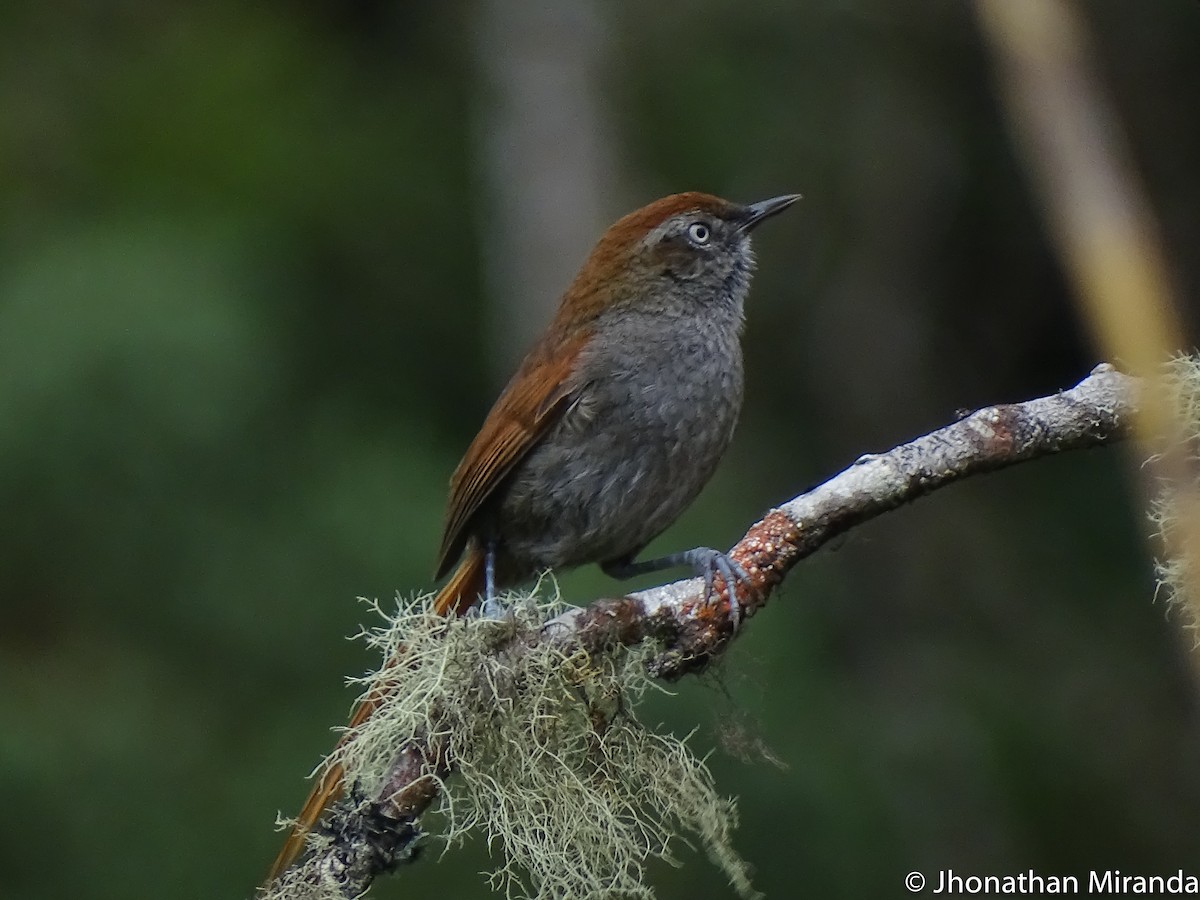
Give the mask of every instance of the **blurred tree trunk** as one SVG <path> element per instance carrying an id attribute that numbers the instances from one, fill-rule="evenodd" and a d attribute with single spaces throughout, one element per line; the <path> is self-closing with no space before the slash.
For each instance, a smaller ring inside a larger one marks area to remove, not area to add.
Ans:
<path id="1" fill-rule="evenodd" d="M 608 44 L 595 0 L 561 0 L 553 4 L 534 4 L 511 0 L 480 0 L 481 27 L 476 44 L 481 76 L 475 124 L 482 197 L 477 213 L 490 305 L 483 322 L 490 365 L 496 381 L 505 380 L 545 322 L 597 236 L 620 205 L 613 200 L 615 150 L 600 89 Z"/>

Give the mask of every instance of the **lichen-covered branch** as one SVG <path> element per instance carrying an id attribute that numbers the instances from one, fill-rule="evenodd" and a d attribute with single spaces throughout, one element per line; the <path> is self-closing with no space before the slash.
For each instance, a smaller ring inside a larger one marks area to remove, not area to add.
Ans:
<path id="1" fill-rule="evenodd" d="M 1068 450 L 1099 446 L 1128 437 L 1137 410 L 1140 381 L 1103 364 L 1071 390 L 1026 402 L 988 407 L 887 452 L 864 457 L 834 477 L 773 510 L 753 526 L 730 553 L 750 577 L 735 587 L 732 604 L 722 579 L 718 576 L 713 597 L 705 598 L 702 580 L 691 579 L 566 611 L 534 629 L 516 628 L 486 648 L 510 670 L 514 660 L 551 649 L 566 659 L 579 651 L 600 655 L 612 647 L 647 643 L 656 649 L 645 666 L 654 678 L 673 679 L 704 667 L 727 647 L 796 563 L 855 526 L 963 478 Z M 374 799 L 364 815 L 361 794 L 332 813 L 323 845 L 303 866 L 267 891 L 270 898 L 358 896 L 380 872 L 392 868 L 409 854 L 417 833 L 416 820 L 437 795 L 438 785 L 457 765 L 443 738 L 399 732 L 388 737 L 390 770 L 370 792 Z M 422 761 L 435 760 L 433 775 Z"/>

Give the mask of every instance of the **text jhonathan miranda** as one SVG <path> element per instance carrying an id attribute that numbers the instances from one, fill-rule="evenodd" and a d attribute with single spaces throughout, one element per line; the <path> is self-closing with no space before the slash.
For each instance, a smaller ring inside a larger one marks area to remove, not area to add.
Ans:
<path id="1" fill-rule="evenodd" d="M 1084 893 L 1102 895 L 1152 894 L 1183 895 L 1200 894 L 1200 876 L 1186 873 L 1181 869 L 1169 875 L 1153 874 L 1129 874 L 1116 870 L 1090 870 L 1086 876 L 1066 875 L 1042 875 L 1032 870 L 1014 875 L 962 875 L 951 869 L 939 870 L 937 883 L 931 892 L 935 894 L 1074 894 Z"/>

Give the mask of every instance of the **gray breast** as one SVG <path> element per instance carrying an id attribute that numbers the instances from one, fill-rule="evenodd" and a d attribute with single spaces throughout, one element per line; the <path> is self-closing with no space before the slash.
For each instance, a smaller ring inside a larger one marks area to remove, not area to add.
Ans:
<path id="1" fill-rule="evenodd" d="M 579 368 L 581 385 L 570 408 L 512 475 L 492 524 L 508 556 L 527 572 L 632 556 L 674 521 L 706 484 L 732 437 L 742 401 L 742 363 L 736 323 L 732 327 L 704 328 L 692 322 L 663 322 L 662 316 L 634 322 L 601 345 L 589 349 Z"/>

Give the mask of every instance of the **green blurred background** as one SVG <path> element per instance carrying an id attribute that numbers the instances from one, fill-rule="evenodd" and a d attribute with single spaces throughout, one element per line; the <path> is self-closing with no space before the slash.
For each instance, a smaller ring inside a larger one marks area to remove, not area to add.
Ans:
<path id="1" fill-rule="evenodd" d="M 663 193 L 699 188 L 746 201 L 798 190 L 806 200 L 762 231 L 747 333 L 748 401 L 740 432 L 713 485 L 654 549 L 731 544 L 760 513 L 853 461 L 946 422 L 962 409 L 1073 385 L 1095 363 L 999 113 L 988 62 L 967 5 L 953 0 L 810 0 L 804 3 L 476 2 L 297 2 L 178 4 L 18 0 L 0 5 L 0 685 L 0 894 L 16 898 L 247 897 L 277 848 L 275 810 L 294 811 L 352 698 L 341 681 L 376 662 L 346 636 L 371 619 L 356 599 L 428 589 L 447 477 L 516 359 L 597 234 L 617 216 Z M 744 749 L 764 743 L 788 768 L 719 751 L 712 760 L 724 791 L 741 796 L 740 846 L 768 897 L 900 897 L 908 870 L 1084 875 L 1089 867 L 1162 874 L 1200 866 L 1200 707 L 1185 638 L 1154 596 L 1130 455 L 1113 450 L 1071 455 L 970 482 L 873 523 L 801 566 L 716 672 L 651 702 L 646 719 L 695 736 L 701 752 L 741 728 Z M 1181 297 L 1200 294 L 1200 3 L 1085 2 L 1102 75 L 1121 114 L 1174 262 Z M 479 842 L 380 884 L 377 896 L 487 897 Z M 651 867 L 660 898 L 731 895 L 701 856 L 681 870 Z M 562 581 L 577 602 L 614 590 L 613 583 L 588 570 Z"/>

